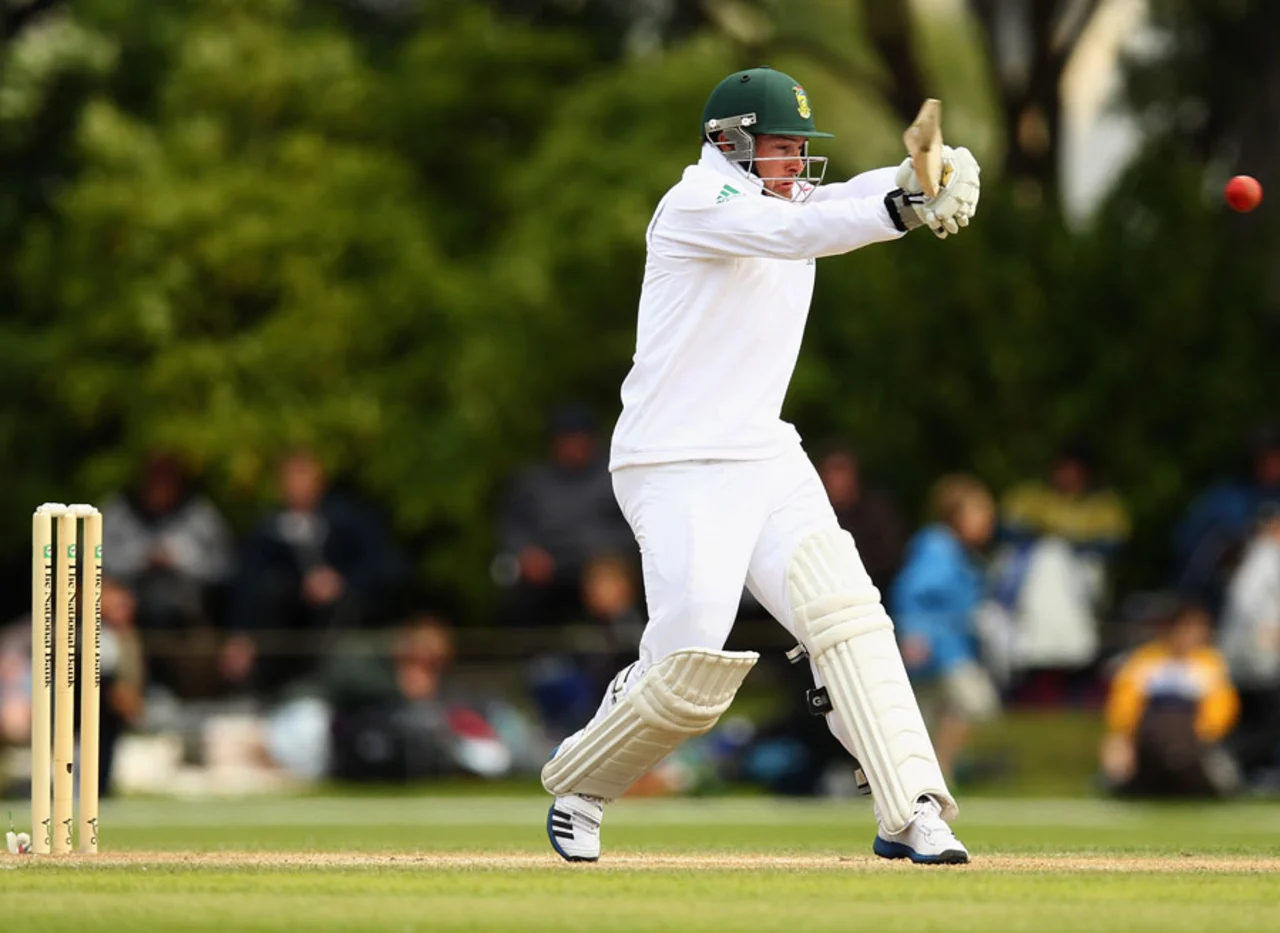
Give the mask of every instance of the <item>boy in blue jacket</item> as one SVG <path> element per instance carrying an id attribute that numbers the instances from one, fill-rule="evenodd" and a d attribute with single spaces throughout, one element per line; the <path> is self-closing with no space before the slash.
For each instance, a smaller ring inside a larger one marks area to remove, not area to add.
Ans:
<path id="1" fill-rule="evenodd" d="M 978 479 L 960 474 L 942 477 L 932 489 L 930 507 L 935 521 L 920 531 L 908 545 L 906 561 L 891 590 L 892 611 L 901 643 L 902 654 L 933 736 L 939 762 L 948 780 L 973 723 L 993 716 L 998 711 L 998 698 L 990 677 L 979 662 L 974 617 L 984 595 L 983 574 L 973 554 L 990 541 L 995 527 L 995 509 L 992 495 Z"/>

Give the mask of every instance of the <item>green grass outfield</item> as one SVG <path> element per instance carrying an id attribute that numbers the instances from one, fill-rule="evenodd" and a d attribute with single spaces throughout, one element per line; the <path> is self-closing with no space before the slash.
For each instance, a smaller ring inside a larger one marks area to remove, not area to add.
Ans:
<path id="1" fill-rule="evenodd" d="M 1133 806 L 1090 800 L 971 800 L 956 827 L 975 854 L 971 866 L 924 868 L 880 861 L 869 855 L 874 826 L 867 801 L 808 803 L 751 798 L 622 802 L 607 812 L 604 860 L 597 865 L 567 865 L 550 855 L 543 832 L 546 798 L 452 796 L 221 801 L 117 800 L 104 807 L 101 856 L 60 859 L 0 856 L 0 912 L 6 929 L 111 930 L 681 931 L 954 931 L 1154 930 L 1160 933 L 1280 929 L 1280 805 Z"/>

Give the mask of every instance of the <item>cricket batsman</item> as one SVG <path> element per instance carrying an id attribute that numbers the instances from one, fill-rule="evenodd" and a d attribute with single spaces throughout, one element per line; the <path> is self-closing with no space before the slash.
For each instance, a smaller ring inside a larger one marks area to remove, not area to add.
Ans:
<path id="1" fill-rule="evenodd" d="M 851 536 L 841 529 L 796 430 L 779 416 L 797 359 L 813 290 L 816 259 L 896 239 L 921 226 L 944 238 L 969 224 L 979 201 L 979 167 L 968 149 L 943 147 L 943 185 L 927 199 L 910 161 L 823 186 L 826 158 L 808 155 L 809 140 L 832 136 L 816 129 L 804 87 L 786 74 L 764 67 L 733 73 L 716 86 L 704 107 L 700 158 L 660 200 L 646 232 L 647 253 L 633 366 L 622 387 L 623 410 L 613 435 L 610 463 L 615 494 L 640 546 L 649 619 L 636 661 L 617 674 L 590 723 L 561 743 L 540 776 L 554 799 L 546 827 L 553 850 L 569 861 L 598 860 L 603 809 L 686 739 L 709 731 L 726 709 L 759 655 L 724 651 L 744 586 L 796 639 L 814 671 L 810 705 L 826 716 L 831 731 L 860 765 L 874 798 L 878 828 L 874 853 L 921 863 L 967 863 L 969 854 L 947 824 L 957 814 L 905 671 L 890 621 Z"/>

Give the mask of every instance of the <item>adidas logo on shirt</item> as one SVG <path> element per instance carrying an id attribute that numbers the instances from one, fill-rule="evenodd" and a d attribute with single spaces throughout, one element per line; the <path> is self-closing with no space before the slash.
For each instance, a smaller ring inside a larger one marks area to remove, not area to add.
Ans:
<path id="1" fill-rule="evenodd" d="M 717 204 L 723 203 L 733 197 L 741 194 L 741 192 L 726 183 L 720 191 L 716 199 Z"/>

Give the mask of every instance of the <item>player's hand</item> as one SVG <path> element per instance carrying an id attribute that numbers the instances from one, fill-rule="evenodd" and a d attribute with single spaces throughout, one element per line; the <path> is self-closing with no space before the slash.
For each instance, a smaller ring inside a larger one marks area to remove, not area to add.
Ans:
<path id="1" fill-rule="evenodd" d="M 919 217 L 940 239 L 968 225 L 975 213 L 980 196 L 980 167 L 970 151 L 963 147 L 955 148 L 943 145 L 942 175 L 939 192 L 934 198 L 921 201 L 912 205 Z M 922 195 L 922 189 L 916 177 L 912 160 L 908 157 L 899 167 L 894 182 L 910 195 Z"/>

